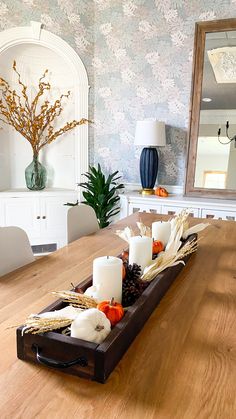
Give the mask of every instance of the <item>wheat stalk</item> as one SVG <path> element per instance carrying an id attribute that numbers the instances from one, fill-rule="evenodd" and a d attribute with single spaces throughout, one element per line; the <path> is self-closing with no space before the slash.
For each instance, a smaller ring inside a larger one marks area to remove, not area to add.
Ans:
<path id="1" fill-rule="evenodd" d="M 75 307 L 83 309 L 96 308 L 97 306 L 97 302 L 94 298 L 72 291 L 62 290 L 64 291 L 53 291 L 52 294 L 62 299 L 63 301 L 68 303 Z"/>
<path id="2" fill-rule="evenodd" d="M 32 315 L 34 316 L 30 316 L 26 319 L 24 328 L 22 330 L 22 335 L 25 333 L 37 334 L 44 333 L 55 330 L 63 328 L 70 326 L 73 320 L 72 319 L 60 318 L 42 318 L 38 316 Z"/>

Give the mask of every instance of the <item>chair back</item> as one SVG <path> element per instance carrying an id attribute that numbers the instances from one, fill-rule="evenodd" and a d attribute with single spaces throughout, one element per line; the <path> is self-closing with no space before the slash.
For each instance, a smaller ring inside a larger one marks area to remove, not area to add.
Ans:
<path id="1" fill-rule="evenodd" d="M 69 209 L 67 215 L 67 239 L 69 243 L 78 239 L 83 236 L 85 236 L 94 233 L 99 230 L 99 226 L 94 209 L 86 204 L 81 204 L 74 206 Z"/>
<path id="2" fill-rule="evenodd" d="M 28 237 L 25 231 L 18 227 L 11 226 L 9 227 L 0 227 L 0 276 L 4 275 L 15 270 L 16 269 L 32 262 L 35 260 Z"/>

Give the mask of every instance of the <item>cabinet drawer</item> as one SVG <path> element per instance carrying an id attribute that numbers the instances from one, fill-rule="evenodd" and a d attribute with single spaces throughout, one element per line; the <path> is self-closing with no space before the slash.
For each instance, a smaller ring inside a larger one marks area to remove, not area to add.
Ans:
<path id="1" fill-rule="evenodd" d="M 166 205 L 162 206 L 162 214 L 173 215 L 180 213 L 186 207 L 182 207 L 174 206 L 173 206 Z M 199 209 L 197 208 L 190 208 L 190 213 L 189 215 L 193 217 L 199 217 Z"/>
<path id="2" fill-rule="evenodd" d="M 232 221 L 236 221 L 236 212 L 231 211 L 227 211 L 210 209 L 203 209 L 201 212 L 201 217 L 204 218 L 212 218 L 225 220 Z"/>
<path id="3" fill-rule="evenodd" d="M 130 215 L 136 212 L 137 212 L 156 213 L 161 214 L 161 205 L 154 205 L 140 204 L 131 203 L 133 204 L 129 204 L 129 215 Z"/>

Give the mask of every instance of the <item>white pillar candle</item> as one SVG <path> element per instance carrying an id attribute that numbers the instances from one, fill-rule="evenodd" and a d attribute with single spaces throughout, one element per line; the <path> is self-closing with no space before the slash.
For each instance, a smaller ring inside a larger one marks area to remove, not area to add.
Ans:
<path id="1" fill-rule="evenodd" d="M 93 264 L 93 285 L 98 288 L 98 301 L 111 300 L 113 297 L 116 302 L 121 303 L 122 297 L 122 261 L 120 258 L 109 256 L 105 256 L 94 259 Z"/>
<path id="2" fill-rule="evenodd" d="M 143 271 L 145 267 L 151 263 L 152 259 L 152 238 L 144 236 L 135 236 L 130 238 L 129 243 L 129 264 L 133 264 L 135 263 L 141 266 L 142 271 Z"/>
<path id="3" fill-rule="evenodd" d="M 165 222 L 160 221 L 152 223 L 152 236 L 154 240 L 158 240 L 162 242 L 165 248 L 169 240 L 171 232 L 171 223 L 169 222 Z"/>

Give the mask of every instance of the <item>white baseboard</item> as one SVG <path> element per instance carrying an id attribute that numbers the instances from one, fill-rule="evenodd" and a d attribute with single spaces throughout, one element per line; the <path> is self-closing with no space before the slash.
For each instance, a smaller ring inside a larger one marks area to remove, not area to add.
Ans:
<path id="1" fill-rule="evenodd" d="M 179 195 L 183 194 L 184 192 L 184 188 L 183 186 L 173 185 L 160 185 L 165 188 L 166 188 L 167 191 L 174 194 Z M 125 187 L 125 192 L 136 191 L 140 190 L 141 189 L 141 185 L 137 183 L 124 183 Z"/>

